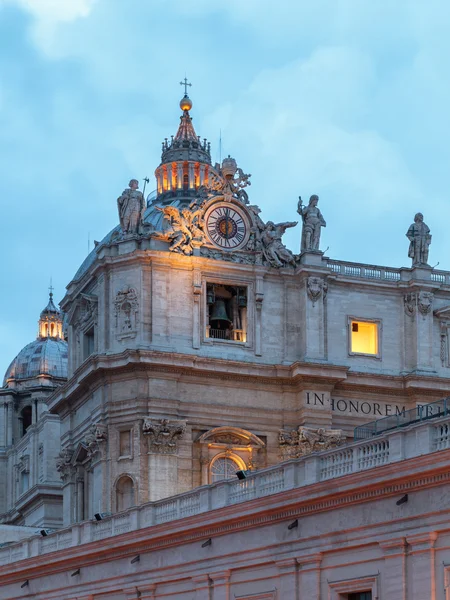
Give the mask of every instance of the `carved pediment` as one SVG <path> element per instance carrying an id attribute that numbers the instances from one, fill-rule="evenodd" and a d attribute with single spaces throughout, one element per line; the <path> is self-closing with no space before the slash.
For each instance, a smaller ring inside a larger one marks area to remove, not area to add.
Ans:
<path id="1" fill-rule="evenodd" d="M 446 319 L 450 321 L 450 305 L 448 305 L 434 311 L 433 313 L 437 318 L 442 319 Z"/>
<path id="2" fill-rule="evenodd" d="M 198 440 L 199 443 L 204 444 L 213 444 L 219 446 L 235 446 L 261 448 L 265 448 L 265 443 L 256 435 L 244 429 L 233 427 L 227 427 L 225 426 L 212 429 L 204 433 Z"/>
<path id="3" fill-rule="evenodd" d="M 287 431 L 282 429 L 279 433 L 279 443 L 281 455 L 283 459 L 295 458 L 315 452 L 331 449 L 341 445 L 345 440 L 342 430 L 336 429 L 331 429 L 327 430 L 322 428 L 315 429 L 303 426 L 299 426 L 296 430 Z"/>

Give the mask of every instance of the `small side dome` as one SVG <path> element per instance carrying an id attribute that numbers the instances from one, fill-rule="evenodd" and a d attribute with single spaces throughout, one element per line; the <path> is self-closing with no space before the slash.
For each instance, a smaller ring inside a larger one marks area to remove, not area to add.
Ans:
<path id="1" fill-rule="evenodd" d="M 64 340 L 63 329 L 63 316 L 53 302 L 53 295 L 50 291 L 48 304 L 40 314 L 38 335 L 36 340 L 25 346 L 13 360 L 6 371 L 3 383 L 4 387 L 8 386 L 9 380 L 27 380 L 39 377 L 48 377 L 62 379 L 67 379 L 68 371 L 68 343 Z"/>
<path id="2" fill-rule="evenodd" d="M 48 338 L 42 339 L 43 338 L 33 341 L 22 349 L 9 366 L 5 374 L 3 385 L 5 387 L 10 379 L 19 380 L 24 380 L 42 376 L 52 377 L 66 380 L 68 372 L 68 346 L 65 340 Z"/>

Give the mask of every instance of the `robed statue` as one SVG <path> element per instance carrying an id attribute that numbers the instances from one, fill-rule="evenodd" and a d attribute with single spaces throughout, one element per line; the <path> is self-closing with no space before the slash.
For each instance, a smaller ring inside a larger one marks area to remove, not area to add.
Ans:
<path id="1" fill-rule="evenodd" d="M 320 238 L 321 232 L 321 227 L 326 227 L 326 223 L 322 215 L 320 210 L 317 206 L 319 198 L 317 195 L 311 195 L 308 206 L 304 206 L 301 197 L 299 197 L 297 212 L 301 215 L 303 222 L 301 244 L 301 252 L 315 251 L 319 251 Z"/>
<path id="2" fill-rule="evenodd" d="M 414 218 L 414 223 L 409 228 L 406 235 L 410 243 L 408 252 L 408 256 L 412 259 L 412 266 L 421 265 L 428 265 L 428 260 L 429 246 L 431 242 L 430 230 L 423 220 L 423 213 L 417 213 Z"/>
<path id="3" fill-rule="evenodd" d="M 143 194 L 139 190 L 139 183 L 136 179 L 132 179 L 129 183 L 129 188 L 125 189 L 117 201 L 118 205 L 118 209 L 121 227 L 124 235 L 140 233 L 142 228 L 143 216 L 145 208 L 145 202 Z"/>

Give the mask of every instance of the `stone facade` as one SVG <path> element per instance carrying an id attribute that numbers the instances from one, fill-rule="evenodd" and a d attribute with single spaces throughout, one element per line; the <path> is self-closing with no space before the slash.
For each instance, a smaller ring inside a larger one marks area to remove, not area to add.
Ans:
<path id="1" fill-rule="evenodd" d="M 325 222 L 314 194 L 305 208 L 300 200 L 297 210 L 303 221 L 301 255 L 295 255 L 282 243 L 285 230 L 299 226 L 296 221 L 264 222 L 259 206 L 249 204 L 250 178 L 230 156 L 213 166 L 209 145 L 196 135 L 189 112 L 193 103 L 185 96 L 180 105 L 183 112 L 177 136 L 163 144 L 161 163 L 155 170 L 157 192 L 145 201 L 135 178 L 118 199 L 119 225 L 95 246 L 69 284 L 61 304 L 67 336 L 68 364 L 66 372 L 43 380 L 41 371 L 19 384 L 8 376 L 0 393 L 0 469 L 9 485 L 0 494 L 0 519 L 20 525 L 65 526 L 92 518 L 97 513 L 114 513 L 232 477 L 237 470 L 257 471 L 327 447 L 343 446 L 352 437 L 355 426 L 381 418 L 401 416 L 407 410 L 447 395 L 450 391 L 450 273 L 429 268 L 424 257 L 409 268 L 394 268 L 343 262 L 326 257 L 320 249 L 320 235 Z M 23 397 L 39 398 L 49 410 L 38 414 L 22 438 L 12 433 L 18 429 Z M 46 496 L 46 515 L 29 513 L 22 506 L 17 480 L 27 481 L 28 468 L 37 503 Z M 50 303 L 39 336 L 61 336 L 62 317 Z M 428 248 L 431 234 L 412 232 L 413 242 Z M 52 496 L 42 485 L 52 486 Z"/>
<path id="2" fill-rule="evenodd" d="M 290 461 L 254 473 L 244 480 L 221 481 L 178 496 L 142 505 L 96 521 L 90 520 L 42 537 L 38 535 L 0 549 L 0 600 L 32 597 L 36 600 L 126 600 L 174 598 L 178 600 L 346 600 L 447 600 L 450 577 L 449 495 L 450 419 L 445 413 L 433 420 L 392 431 L 379 436 Z M 203 442 L 236 443 L 237 432 L 216 431 L 212 437 Z"/>

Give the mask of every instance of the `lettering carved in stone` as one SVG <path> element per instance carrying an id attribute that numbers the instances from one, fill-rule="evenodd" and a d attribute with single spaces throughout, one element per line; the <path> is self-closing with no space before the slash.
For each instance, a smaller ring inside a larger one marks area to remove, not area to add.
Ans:
<path id="1" fill-rule="evenodd" d="M 286 431 L 282 429 L 279 433 L 279 444 L 282 459 L 286 460 L 292 458 L 297 458 L 309 454 L 337 447 L 342 444 L 345 439 L 342 430 L 334 429 L 327 430 L 322 428 L 314 429 L 307 427 L 300 426 L 297 430 Z"/>
<path id="2" fill-rule="evenodd" d="M 186 428 L 186 422 L 181 420 L 175 420 L 161 419 L 157 420 L 149 417 L 145 417 L 143 425 L 143 433 L 149 436 L 149 451 L 156 453 L 167 454 L 172 454 L 176 453 L 178 440 L 182 438 Z"/>

